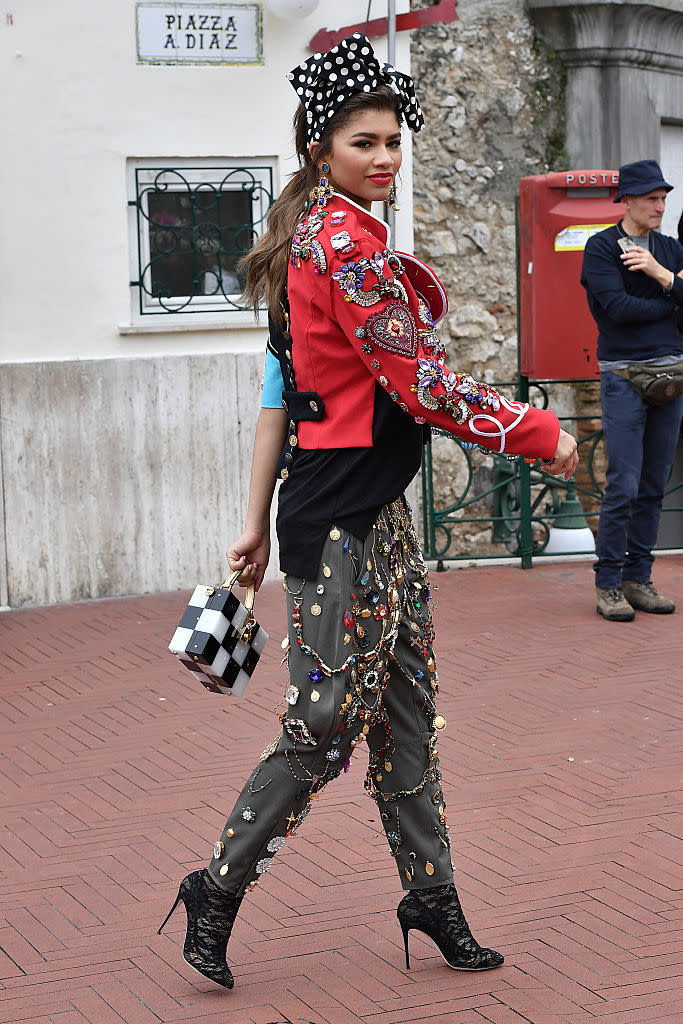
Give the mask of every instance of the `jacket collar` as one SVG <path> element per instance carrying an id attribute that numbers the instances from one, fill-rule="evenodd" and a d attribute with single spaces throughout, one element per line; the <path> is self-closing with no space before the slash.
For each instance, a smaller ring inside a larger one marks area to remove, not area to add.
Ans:
<path id="1" fill-rule="evenodd" d="M 334 204 L 334 209 L 343 209 L 344 205 L 347 205 L 355 210 L 357 219 L 362 227 L 366 228 L 370 233 L 376 237 L 384 244 L 386 248 L 390 248 L 391 244 L 391 230 L 389 224 L 381 218 L 375 216 L 359 205 L 340 193 L 335 192 L 329 205 Z"/>

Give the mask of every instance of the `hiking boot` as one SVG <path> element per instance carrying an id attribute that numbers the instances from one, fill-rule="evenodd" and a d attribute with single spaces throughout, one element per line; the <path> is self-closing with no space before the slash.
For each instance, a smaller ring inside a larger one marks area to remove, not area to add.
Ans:
<path id="1" fill-rule="evenodd" d="M 623 580 L 623 593 L 632 607 L 645 612 L 660 614 L 669 614 L 675 611 L 675 603 L 671 600 L 666 598 L 657 591 L 651 581 L 643 582 L 628 580 Z"/>
<path id="2" fill-rule="evenodd" d="M 596 587 L 597 603 L 597 613 L 601 615 L 606 619 L 613 621 L 630 621 L 634 619 L 635 615 L 634 609 L 625 596 L 620 587 L 604 588 Z"/>

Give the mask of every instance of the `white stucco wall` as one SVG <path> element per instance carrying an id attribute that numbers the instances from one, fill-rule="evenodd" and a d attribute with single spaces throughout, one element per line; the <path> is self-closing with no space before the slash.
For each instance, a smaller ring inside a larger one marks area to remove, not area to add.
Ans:
<path id="1" fill-rule="evenodd" d="M 264 66 L 165 66 L 136 64 L 135 0 L 65 0 L 52 4 L 17 0 L 11 7 L 13 24 L 0 23 L 5 160 L 0 163 L 0 179 L 4 201 L 0 267 L 3 282 L 0 361 L 43 360 L 208 352 L 262 350 L 264 330 L 255 329 L 251 316 L 232 316 L 231 329 L 122 334 L 118 327 L 131 324 L 131 273 L 126 160 L 132 158 L 212 157 L 274 158 L 276 194 L 296 167 L 290 126 L 297 99 L 285 76 L 290 68 L 310 55 L 307 43 L 321 27 L 335 28 L 365 20 L 367 0 L 322 0 L 314 13 L 304 19 L 282 21 L 264 10 Z M 410 166 L 405 177 L 396 247 L 411 245 Z M 409 34 L 399 32 L 397 64 L 409 68 Z M 202 329 L 226 317 L 201 315 Z M 375 40 L 378 55 L 385 60 L 387 40 Z"/>

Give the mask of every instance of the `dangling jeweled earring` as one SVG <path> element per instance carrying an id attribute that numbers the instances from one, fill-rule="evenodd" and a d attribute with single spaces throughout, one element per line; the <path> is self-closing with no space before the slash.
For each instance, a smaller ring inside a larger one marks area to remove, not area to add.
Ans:
<path id="1" fill-rule="evenodd" d="M 325 207 L 328 200 L 333 196 L 333 190 L 329 181 L 329 173 L 330 169 L 327 163 L 323 162 L 321 166 L 320 179 L 318 185 L 310 191 L 309 196 L 311 201 L 318 204 L 321 209 Z"/>
<path id="2" fill-rule="evenodd" d="M 388 204 L 391 210 L 398 212 L 397 201 L 397 195 L 395 185 L 395 178 L 392 176 L 392 180 L 389 193 L 387 199 Z"/>

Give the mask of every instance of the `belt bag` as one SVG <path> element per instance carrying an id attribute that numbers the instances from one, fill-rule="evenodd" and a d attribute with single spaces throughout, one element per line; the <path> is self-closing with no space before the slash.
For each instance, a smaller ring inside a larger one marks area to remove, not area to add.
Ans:
<path id="1" fill-rule="evenodd" d="M 186 610 L 172 638 L 169 648 L 204 687 L 214 692 L 239 696 L 243 694 L 265 646 L 268 635 L 253 616 L 254 586 L 248 587 L 245 606 L 231 591 L 240 573 L 239 569 L 221 586 L 200 585 L 195 588 Z"/>
<path id="2" fill-rule="evenodd" d="M 654 405 L 664 405 L 673 401 L 683 393 L 683 358 L 678 361 L 669 365 L 659 366 L 652 364 L 633 362 L 624 370 L 613 371 L 628 380 L 636 391 L 647 401 Z"/>

